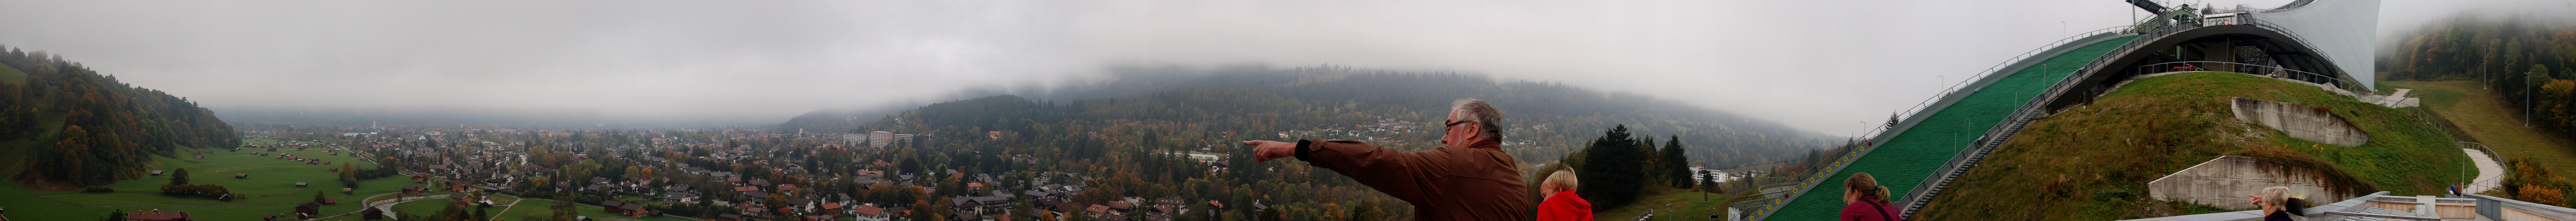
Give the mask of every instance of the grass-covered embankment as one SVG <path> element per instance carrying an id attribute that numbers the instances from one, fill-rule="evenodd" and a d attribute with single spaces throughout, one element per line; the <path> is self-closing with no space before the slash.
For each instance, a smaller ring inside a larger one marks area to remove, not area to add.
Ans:
<path id="1" fill-rule="evenodd" d="M 1703 219 L 1711 215 L 1723 216 L 1734 198 L 1726 194 L 1712 193 L 1690 190 L 1674 190 L 1660 194 L 1639 196 L 1638 200 L 1631 204 L 1616 208 L 1594 211 L 1594 220 L 1601 221 L 1619 221 L 1630 220 L 1650 210 L 1656 213 L 1659 220 L 1692 220 Z"/>
<path id="2" fill-rule="evenodd" d="M 2313 167 L 2357 191 L 2390 191 L 2397 195 L 2439 195 L 2444 183 L 2462 180 L 2466 158 L 2445 135 L 2417 120 L 2409 109 L 2397 109 L 2360 102 L 2310 86 L 2250 75 L 2220 72 L 2196 72 L 2139 79 L 2088 104 L 2071 107 L 2051 117 L 2035 121 L 1949 187 L 1914 218 L 1926 220 L 2112 220 L 2216 212 L 2208 207 L 2153 200 L 2148 195 L 2147 182 L 2223 155 L 2247 156 L 2287 165 Z M 2360 147 L 2344 147 L 2299 140 L 2262 126 L 2235 120 L 2229 108 L 2229 97 L 2242 97 L 2326 108 L 2370 134 L 2372 140 Z"/>
<path id="3" fill-rule="evenodd" d="M 2553 171 L 2576 171 L 2576 147 L 2572 147 L 2566 138 L 2552 135 L 2548 132 L 2538 128 L 2525 126 L 2522 104 L 2508 102 L 2496 93 L 2480 89 L 2479 81 L 2453 81 L 2411 82 L 2387 82 L 2391 87 L 2414 89 L 2411 93 L 2422 94 L 2422 104 L 2430 111 L 2447 118 L 2469 137 L 2463 140 L 2471 140 L 2487 145 L 2508 157 L 2523 157 Z"/>

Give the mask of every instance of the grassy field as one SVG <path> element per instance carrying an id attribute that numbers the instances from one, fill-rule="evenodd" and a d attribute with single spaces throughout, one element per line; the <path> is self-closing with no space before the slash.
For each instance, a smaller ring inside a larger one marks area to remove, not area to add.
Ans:
<path id="1" fill-rule="evenodd" d="M 27 74 L 15 68 L 5 65 L 0 65 L 0 82 L 7 82 L 11 83 L 24 84 Z"/>
<path id="2" fill-rule="evenodd" d="M 2423 103 L 2429 108 L 2448 118 L 2479 143 L 2485 144 L 2509 157 L 2529 157 L 2531 161 L 2555 171 L 2576 171 L 2576 148 L 2571 148 L 2566 139 L 2551 136 L 2535 128 L 2522 126 L 2522 118 L 2518 104 L 2507 104 L 2497 94 L 2481 90 L 2477 81 L 2438 81 L 2434 82 L 2394 82 L 2394 87 L 2414 89 L 2413 93 L 2424 94 Z"/>
<path id="3" fill-rule="evenodd" d="M 1719 215 L 1723 217 L 1727 206 L 1731 205 L 1731 197 L 1727 195 L 1711 193 L 1703 195 L 1703 192 L 1685 190 L 1656 195 L 1642 196 L 1633 204 L 1607 210 L 1594 211 L 1594 218 L 1598 221 L 1622 221 L 1631 220 L 1651 209 L 1658 215 L 1657 220 L 1702 220 L 1711 215 Z M 1703 203 L 1703 196 L 1707 199 Z"/>
<path id="4" fill-rule="evenodd" d="M 2032 123 L 1937 197 L 1913 218 L 1925 220 L 2107 220 L 2182 215 L 2215 211 L 2192 205 L 2159 201 L 2148 197 L 2147 182 L 2223 155 L 2254 157 L 2271 163 L 2317 169 L 2326 174 L 2328 182 L 2352 189 L 2345 192 L 2391 191 L 2393 195 L 2438 195 L 2444 183 L 2464 180 L 2466 157 L 2440 132 L 2416 119 L 2411 111 L 2363 103 L 2309 86 L 2244 74 L 2201 72 L 2139 79 L 2099 99 Z M 2286 136 L 2263 126 L 2233 120 L 2229 97 L 2242 97 L 2324 108 L 2354 124 L 2372 137 L 2365 145 L 2351 147 L 2319 144 Z"/>
<path id="5" fill-rule="evenodd" d="M 283 147 L 280 152 L 306 158 L 333 161 L 333 165 L 311 165 L 265 156 L 248 155 L 265 149 L 231 152 L 220 149 L 190 149 L 174 154 L 188 158 L 156 157 L 151 168 L 174 171 L 175 167 L 190 169 L 192 183 L 224 185 L 234 192 L 252 195 L 232 202 L 225 202 L 203 197 L 179 197 L 163 195 L 158 192 L 159 186 L 168 182 L 167 176 L 121 181 L 108 186 L 119 191 L 114 193 L 79 193 L 41 192 L 11 184 L 0 187 L 0 198 L 33 200 L 0 200 L 0 206 L 15 209 L 9 216 L 14 219 L 43 220 L 68 219 L 93 219 L 104 216 L 110 211 L 128 211 L 158 209 L 169 211 L 189 211 L 198 220 L 251 220 L 267 214 L 282 214 L 290 212 L 300 203 L 310 201 L 315 193 L 322 193 L 325 197 L 341 199 L 344 203 L 323 207 L 324 214 L 359 210 L 362 198 L 392 192 L 405 183 L 403 178 L 383 178 L 364 181 L 352 194 L 338 191 L 345 186 L 336 181 L 338 174 L 326 170 L 340 167 L 344 163 L 355 163 L 354 167 L 367 168 L 375 165 L 344 154 L 337 156 L 328 155 L 319 148 L 297 151 Z M 247 142 L 267 144 L 281 143 L 285 141 L 252 139 Z M 232 179 L 234 173 L 253 174 L 249 179 Z M 293 182 L 307 182 L 311 187 L 294 187 Z M 205 159 L 192 158 L 197 153 L 207 154 Z M 88 206 L 118 206 L 114 207 L 83 207 Z"/>
<path id="6" fill-rule="evenodd" d="M 311 201 L 313 195 L 318 192 L 332 198 L 362 197 L 392 192 L 399 186 L 399 180 L 381 179 L 362 182 L 357 194 L 341 194 L 338 189 L 346 187 L 338 181 L 338 174 L 326 170 L 340 168 L 340 164 L 347 163 L 359 168 L 370 168 L 376 165 L 343 154 L 338 156 L 327 155 L 318 148 L 302 151 L 283 149 L 268 156 L 250 155 L 264 150 L 245 149 L 239 152 L 205 149 L 205 159 L 183 158 L 159 158 L 153 168 L 171 171 L 186 167 L 191 174 L 191 183 L 224 185 L 233 192 L 249 196 L 229 202 L 223 202 L 204 198 L 167 196 L 159 193 L 158 187 L 169 182 L 166 176 L 120 181 L 108 186 L 120 191 L 109 194 L 93 194 L 61 195 L 74 197 L 45 196 L 50 199 L 86 205 L 159 205 L 204 206 L 272 204 Z M 333 161 L 334 165 L 308 165 L 300 162 L 274 158 L 289 153 L 301 158 Z M 250 174 L 249 179 L 234 179 L 233 174 Z M 296 182 L 308 183 L 310 187 L 295 187 Z M 193 156 L 183 152 L 180 156 Z"/>
<path id="7" fill-rule="evenodd" d="M 87 220 L 103 218 L 112 209 L 83 207 L 72 204 L 43 200 L 25 200 L 34 198 L 33 194 L 39 193 L 13 183 L 5 182 L 0 182 L 0 199 L 13 199 L 11 200 L 0 200 L 0 207 L 12 209 L 10 213 L 4 214 L 12 220 Z"/>
<path id="8" fill-rule="evenodd" d="M 532 199 L 528 200 L 522 200 L 505 211 L 496 210 L 497 214 L 492 215 L 493 218 L 515 220 L 538 220 L 551 217 L 553 212 L 549 208 L 555 204 L 555 201 L 549 200 L 539 200 Z"/>
<path id="9" fill-rule="evenodd" d="M 420 200 L 402 203 L 391 207 L 398 211 L 408 212 L 412 214 L 433 214 L 453 205 L 453 201 L 449 199 L 429 199 L 425 200 Z M 473 208 L 468 206 L 465 210 L 470 212 Z"/>

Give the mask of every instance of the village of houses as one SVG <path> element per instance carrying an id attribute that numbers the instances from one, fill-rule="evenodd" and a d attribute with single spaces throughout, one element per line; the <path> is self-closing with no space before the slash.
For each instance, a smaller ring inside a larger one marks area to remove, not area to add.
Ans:
<path id="1" fill-rule="evenodd" d="M 551 141 L 551 147 L 581 146 L 585 136 L 594 139 L 604 135 L 544 130 L 363 128 L 381 132 L 342 133 L 313 141 L 350 144 L 295 145 L 288 148 L 324 148 L 331 155 L 346 154 L 400 169 L 390 179 L 408 179 L 402 186 L 367 186 L 362 188 L 398 188 L 400 196 L 368 203 L 356 211 L 322 211 L 323 206 L 340 204 L 337 198 L 298 206 L 286 216 L 270 215 L 265 220 L 400 220 L 399 213 L 421 214 L 435 211 L 398 211 L 394 204 L 424 201 L 446 201 L 466 207 L 488 207 L 510 203 L 493 201 L 493 196 L 511 196 L 527 200 L 558 199 L 616 217 L 575 216 L 573 220 L 685 219 L 690 220 L 845 220 L 868 221 L 913 220 L 924 212 L 955 221 L 1028 219 L 1014 217 L 1046 217 L 1066 221 L 1081 217 L 1093 220 L 1119 221 L 1130 220 L 1163 221 L 1183 216 L 1208 216 L 1244 205 L 1245 209 L 1268 209 L 1259 202 L 1223 202 L 1219 200 L 1145 196 L 1109 196 L 1096 201 L 1078 202 L 1071 196 L 1085 192 L 1090 176 L 1068 172 L 1028 171 L 1019 178 L 988 173 L 967 173 L 952 169 L 925 170 L 918 173 L 894 172 L 895 164 L 884 159 L 855 158 L 846 160 L 864 169 L 841 173 L 790 163 L 808 160 L 825 150 L 863 151 L 902 146 L 927 137 L 886 132 L 855 134 L 771 134 L 740 130 L 685 130 L 714 138 L 649 137 L 666 131 L 633 131 L 635 144 L 555 152 L 581 164 L 554 166 L 543 163 L 546 153 L 529 153 L 531 140 Z M 938 210 L 913 203 L 872 202 L 867 192 L 888 189 L 935 193 L 941 179 L 952 179 L 963 184 Z M 671 175 L 579 176 L 562 167 L 594 167 L 600 165 L 628 165 L 643 171 L 680 171 Z M 747 139 L 791 140 L 822 144 L 809 148 L 770 148 L 758 153 L 749 145 L 724 145 Z M 185 211 L 128 211 L 128 220 L 197 220 Z M 1172 153 L 1176 156 L 1222 168 L 1224 161 L 1217 155 Z M 278 146 L 251 146 L 247 154 L 291 160 L 296 156 L 275 153 Z M 698 165 L 745 165 L 738 168 L 707 168 Z M 526 220 L 524 217 L 495 217 L 489 220 Z M 730 171 L 743 168 L 764 168 L 770 171 Z M 1038 161 L 1013 157 L 1013 161 L 1034 164 Z M 819 184 L 852 188 L 811 188 Z M 230 174 L 243 180 L 256 174 Z M 296 183 L 297 187 L 333 185 Z M 306 160 L 313 165 L 331 162 Z M 810 153 L 790 153 L 786 150 L 802 150 Z"/>

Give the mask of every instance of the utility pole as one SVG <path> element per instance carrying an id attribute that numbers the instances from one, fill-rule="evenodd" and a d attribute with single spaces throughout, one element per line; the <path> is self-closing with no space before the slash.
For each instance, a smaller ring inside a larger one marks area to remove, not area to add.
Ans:
<path id="1" fill-rule="evenodd" d="M 2492 59 L 2484 53 L 2481 53 L 2482 62 L 2481 63 L 2482 90 L 2490 90 L 2491 78 L 2487 73 L 2486 68 L 2488 65 L 2487 63 Z M 2486 45 L 2481 45 L 2482 48 L 2487 49 L 2491 52 L 2491 48 Z"/>
<path id="2" fill-rule="evenodd" d="M 2532 84 L 2533 84 L 2531 77 L 2531 72 L 2521 73 L 2525 76 L 2526 88 L 2523 93 L 2526 95 L 2526 103 L 2525 107 L 2526 111 L 2526 121 L 2524 126 L 2528 127 L 2530 126 L 2532 111 L 2532 94 L 2536 92 L 2533 88 Z"/>

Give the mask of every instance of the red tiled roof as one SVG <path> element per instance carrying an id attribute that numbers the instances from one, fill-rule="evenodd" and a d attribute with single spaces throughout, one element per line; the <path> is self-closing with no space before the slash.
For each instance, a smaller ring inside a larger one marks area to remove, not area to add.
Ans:
<path id="1" fill-rule="evenodd" d="M 871 216 L 876 216 L 881 215 L 885 209 L 873 206 L 861 206 L 854 209 L 856 213 Z"/>

